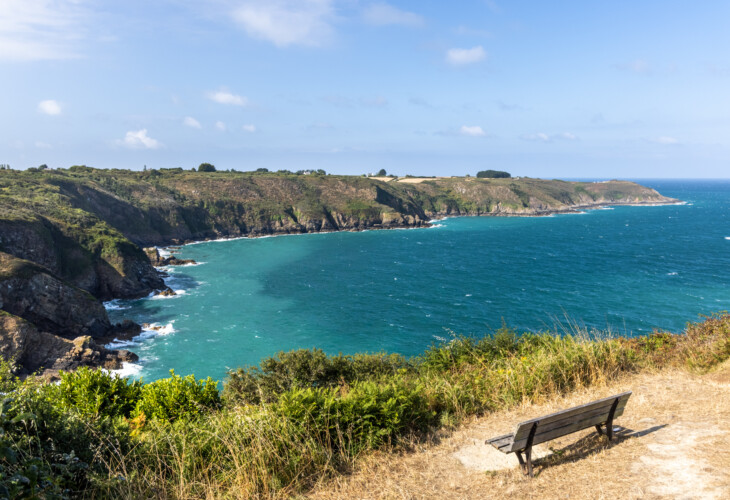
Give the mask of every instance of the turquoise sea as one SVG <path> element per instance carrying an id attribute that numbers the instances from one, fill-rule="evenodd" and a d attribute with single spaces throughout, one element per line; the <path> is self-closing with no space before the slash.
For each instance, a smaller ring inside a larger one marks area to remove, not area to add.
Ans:
<path id="1" fill-rule="evenodd" d="M 465 217 L 442 220 L 432 228 L 300 235 L 208 242 L 184 246 L 176 255 L 197 260 L 200 265 L 171 268 L 168 284 L 181 294 L 171 298 L 151 298 L 106 303 L 113 322 L 126 318 L 159 326 L 131 342 L 115 343 L 140 355 L 140 363 L 124 371 L 149 381 L 166 376 L 173 367 L 177 373 L 223 379 L 228 368 L 255 364 L 281 350 L 316 347 L 331 353 L 390 351 L 416 356 L 433 343 L 458 335 L 484 335 L 505 323 L 521 332 L 565 329 L 567 322 L 624 335 L 641 335 L 659 328 L 677 332 L 699 316 L 730 309 L 730 181 L 639 180 L 663 194 L 686 201 L 683 205 L 644 207 L 618 207 L 540 218 Z"/>

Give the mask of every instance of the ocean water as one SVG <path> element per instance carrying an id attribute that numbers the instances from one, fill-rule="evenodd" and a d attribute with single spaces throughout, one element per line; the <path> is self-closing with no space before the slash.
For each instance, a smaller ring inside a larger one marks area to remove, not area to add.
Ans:
<path id="1" fill-rule="evenodd" d="M 662 193 L 686 201 L 683 205 L 647 207 L 618 207 L 540 218 L 463 217 L 441 220 L 433 228 L 300 235 L 208 242 L 184 246 L 177 256 L 198 260 L 199 265 L 170 268 L 168 284 L 180 294 L 171 298 L 154 298 L 106 303 L 113 322 L 126 317 L 158 326 L 131 342 L 116 343 L 139 354 L 140 364 L 127 366 L 125 372 L 149 381 L 167 376 L 171 368 L 182 374 L 223 379 L 227 369 L 255 364 L 281 350 L 317 347 L 331 353 L 390 351 L 415 356 L 432 344 L 459 335 L 485 335 L 506 324 L 520 331 L 560 330 L 570 323 L 624 335 L 640 335 L 659 329 L 677 332 L 700 316 L 730 309 L 730 181 L 640 181 Z"/>

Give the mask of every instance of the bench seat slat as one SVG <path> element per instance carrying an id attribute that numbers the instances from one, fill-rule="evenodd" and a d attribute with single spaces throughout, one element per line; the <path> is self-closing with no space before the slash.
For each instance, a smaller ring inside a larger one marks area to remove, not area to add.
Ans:
<path id="1" fill-rule="evenodd" d="M 512 434 L 508 434 L 500 436 L 487 440 L 487 443 L 502 451 L 506 453 L 509 448 L 512 444 L 514 435 Z"/>
<path id="2" fill-rule="evenodd" d="M 519 424 L 520 426 L 525 425 L 530 425 L 538 420 L 540 425 L 547 424 L 555 420 L 559 420 L 563 418 L 581 413 L 590 407 L 596 406 L 597 407 L 606 405 L 609 407 L 618 397 L 619 405 L 623 399 L 628 399 L 632 392 L 628 391 L 620 394 L 599 400 L 548 415 L 525 421 Z"/>
<path id="3" fill-rule="evenodd" d="M 560 437 L 606 422 L 606 414 L 601 414 L 591 418 L 574 422 L 564 426 L 542 433 L 539 432 L 539 424 L 538 431 L 535 435 L 533 441 L 533 446 Z M 518 451 L 524 449 L 527 443 L 527 437 L 519 440 L 515 440 L 508 452 Z M 618 411 L 615 416 L 619 416 Z"/>
<path id="4" fill-rule="evenodd" d="M 613 401 L 598 407 L 589 407 L 583 412 L 579 414 L 568 415 L 558 419 L 551 419 L 547 423 L 543 420 L 539 420 L 537 431 L 537 435 L 559 428 L 563 427 L 571 423 L 589 419 L 602 415 L 607 418 L 609 412 Z M 533 423 L 523 423 L 518 425 L 514 433 L 514 440 L 517 441 L 527 438 Z M 628 397 L 618 402 L 614 416 L 615 418 L 623 414 L 624 409 L 628 401 Z"/>

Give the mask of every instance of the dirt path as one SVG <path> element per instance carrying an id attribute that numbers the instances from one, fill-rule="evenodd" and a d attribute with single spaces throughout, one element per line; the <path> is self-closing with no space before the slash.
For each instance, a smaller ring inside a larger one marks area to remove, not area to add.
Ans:
<path id="1" fill-rule="evenodd" d="M 439 443 L 402 455 L 380 454 L 367 461 L 352 475 L 323 486 L 311 494 L 311 498 L 325 499 L 356 498 L 401 498 L 405 499 L 438 498 L 637 498 L 730 499 L 730 362 L 726 362 L 718 371 L 700 376 L 677 371 L 630 376 L 608 387 L 579 391 L 567 397 L 544 404 L 528 406 L 478 419 L 463 426 Z M 486 438 L 510 432 L 517 422 L 624 391 L 634 391 L 625 413 L 615 424 L 621 428 L 618 439 L 609 445 L 594 432 L 585 431 L 553 441 L 541 447 L 533 480 L 523 477 L 514 454 L 504 455 L 484 444 Z"/>

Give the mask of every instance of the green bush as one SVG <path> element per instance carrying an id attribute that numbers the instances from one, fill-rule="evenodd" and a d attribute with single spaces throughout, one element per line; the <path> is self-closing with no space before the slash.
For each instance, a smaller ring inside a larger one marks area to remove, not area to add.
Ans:
<path id="1" fill-rule="evenodd" d="M 217 382 L 208 377 L 204 380 L 196 380 L 193 374 L 185 377 L 177 375 L 171 370 L 171 377 L 159 380 L 143 385 L 141 389 L 141 396 L 135 408 L 135 415 L 143 414 L 147 418 L 171 422 L 179 420 L 186 421 L 195 419 L 202 414 L 221 407 L 221 399 L 217 387 Z"/>
<path id="2" fill-rule="evenodd" d="M 224 388 L 224 395 L 227 400 L 236 403 L 247 403 L 272 402 L 281 394 L 293 388 L 326 388 L 395 374 L 403 370 L 413 370 L 412 365 L 402 356 L 395 354 L 360 354 L 353 356 L 340 355 L 329 356 L 319 349 L 301 349 L 288 352 L 279 352 L 273 357 L 263 360 L 259 367 L 240 368 L 229 372 Z"/>
<path id="3" fill-rule="evenodd" d="M 72 408 L 81 415 L 88 418 L 119 417 L 128 417 L 136 406 L 141 395 L 142 382 L 128 380 L 101 370 L 83 367 L 74 372 L 60 372 L 61 380 L 53 392 L 57 403 L 60 408 L 67 410 Z"/>
<path id="4" fill-rule="evenodd" d="M 503 171 L 489 170 L 479 171 L 476 176 L 479 178 L 511 178 L 511 174 L 507 172 Z"/>

